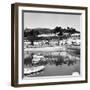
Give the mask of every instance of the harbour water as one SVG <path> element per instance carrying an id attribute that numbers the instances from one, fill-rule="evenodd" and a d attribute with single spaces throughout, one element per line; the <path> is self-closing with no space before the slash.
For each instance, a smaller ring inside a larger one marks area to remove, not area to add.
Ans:
<path id="1" fill-rule="evenodd" d="M 28 77 L 33 77 L 48 76 L 60 76 L 71 75 L 75 72 L 77 72 L 80 76 L 80 49 L 72 49 L 70 48 L 65 51 L 48 51 L 44 52 L 46 51 L 29 52 L 25 53 L 27 54 L 28 53 L 28 57 L 24 59 L 24 67 L 25 69 L 29 68 L 29 69 L 33 67 L 39 68 L 37 67 L 41 66 L 44 66 L 44 68 L 33 73 L 29 73 L 27 74 L 23 73 Z"/>

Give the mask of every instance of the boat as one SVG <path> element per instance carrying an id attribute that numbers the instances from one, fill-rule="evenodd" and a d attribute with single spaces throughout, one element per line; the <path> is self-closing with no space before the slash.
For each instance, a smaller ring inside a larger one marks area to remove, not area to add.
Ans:
<path id="1" fill-rule="evenodd" d="M 45 69 L 45 66 L 41 65 L 43 66 L 35 66 L 37 67 L 32 66 L 31 68 L 24 68 L 24 75 L 28 75 L 39 72 Z"/>
<path id="2" fill-rule="evenodd" d="M 41 60 L 44 61 L 45 61 L 45 60 L 44 56 L 40 55 L 33 55 L 32 63 L 36 64 L 37 63 Z"/>

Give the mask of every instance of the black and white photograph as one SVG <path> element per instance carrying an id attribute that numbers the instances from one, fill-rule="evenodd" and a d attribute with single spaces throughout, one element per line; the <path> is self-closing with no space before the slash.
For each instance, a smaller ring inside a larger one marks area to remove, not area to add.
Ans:
<path id="1" fill-rule="evenodd" d="M 25 4 L 17 3 L 13 5 L 12 6 L 12 65 L 11 63 L 12 71 L 12 84 L 14 84 L 14 86 L 25 86 L 34 85 L 32 86 L 39 85 L 50 85 L 59 84 L 78 83 L 82 83 L 87 82 L 87 7 L 66 6 L 53 5 L 33 4 Z"/>
<path id="2" fill-rule="evenodd" d="M 24 76 L 27 77 L 36 77 L 53 76 L 61 76 L 74 75 L 79 76 L 80 74 L 80 54 L 81 48 L 80 50 L 81 40 L 80 35 L 81 31 L 80 20 L 81 14 L 67 13 L 62 13 L 58 12 L 56 13 L 52 12 L 52 13 L 45 12 L 41 12 L 37 11 L 38 12 L 32 11 L 23 11 L 23 15 L 24 35 Z"/>

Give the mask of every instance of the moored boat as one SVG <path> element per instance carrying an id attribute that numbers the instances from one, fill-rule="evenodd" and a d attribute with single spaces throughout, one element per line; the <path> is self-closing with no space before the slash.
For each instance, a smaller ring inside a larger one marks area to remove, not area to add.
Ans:
<path id="1" fill-rule="evenodd" d="M 41 65 L 43 66 L 35 66 L 37 67 L 32 66 L 31 68 L 24 68 L 24 75 L 28 75 L 31 74 L 36 73 L 45 69 L 45 66 Z"/>

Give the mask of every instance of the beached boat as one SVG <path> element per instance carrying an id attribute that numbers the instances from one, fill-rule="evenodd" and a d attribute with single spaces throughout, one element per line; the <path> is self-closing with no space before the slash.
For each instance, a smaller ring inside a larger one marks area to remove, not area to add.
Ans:
<path id="1" fill-rule="evenodd" d="M 24 68 L 24 75 L 27 75 L 35 73 L 41 71 L 45 69 L 45 66 L 42 65 L 42 66 L 33 67 L 33 66 L 30 68 Z"/>

